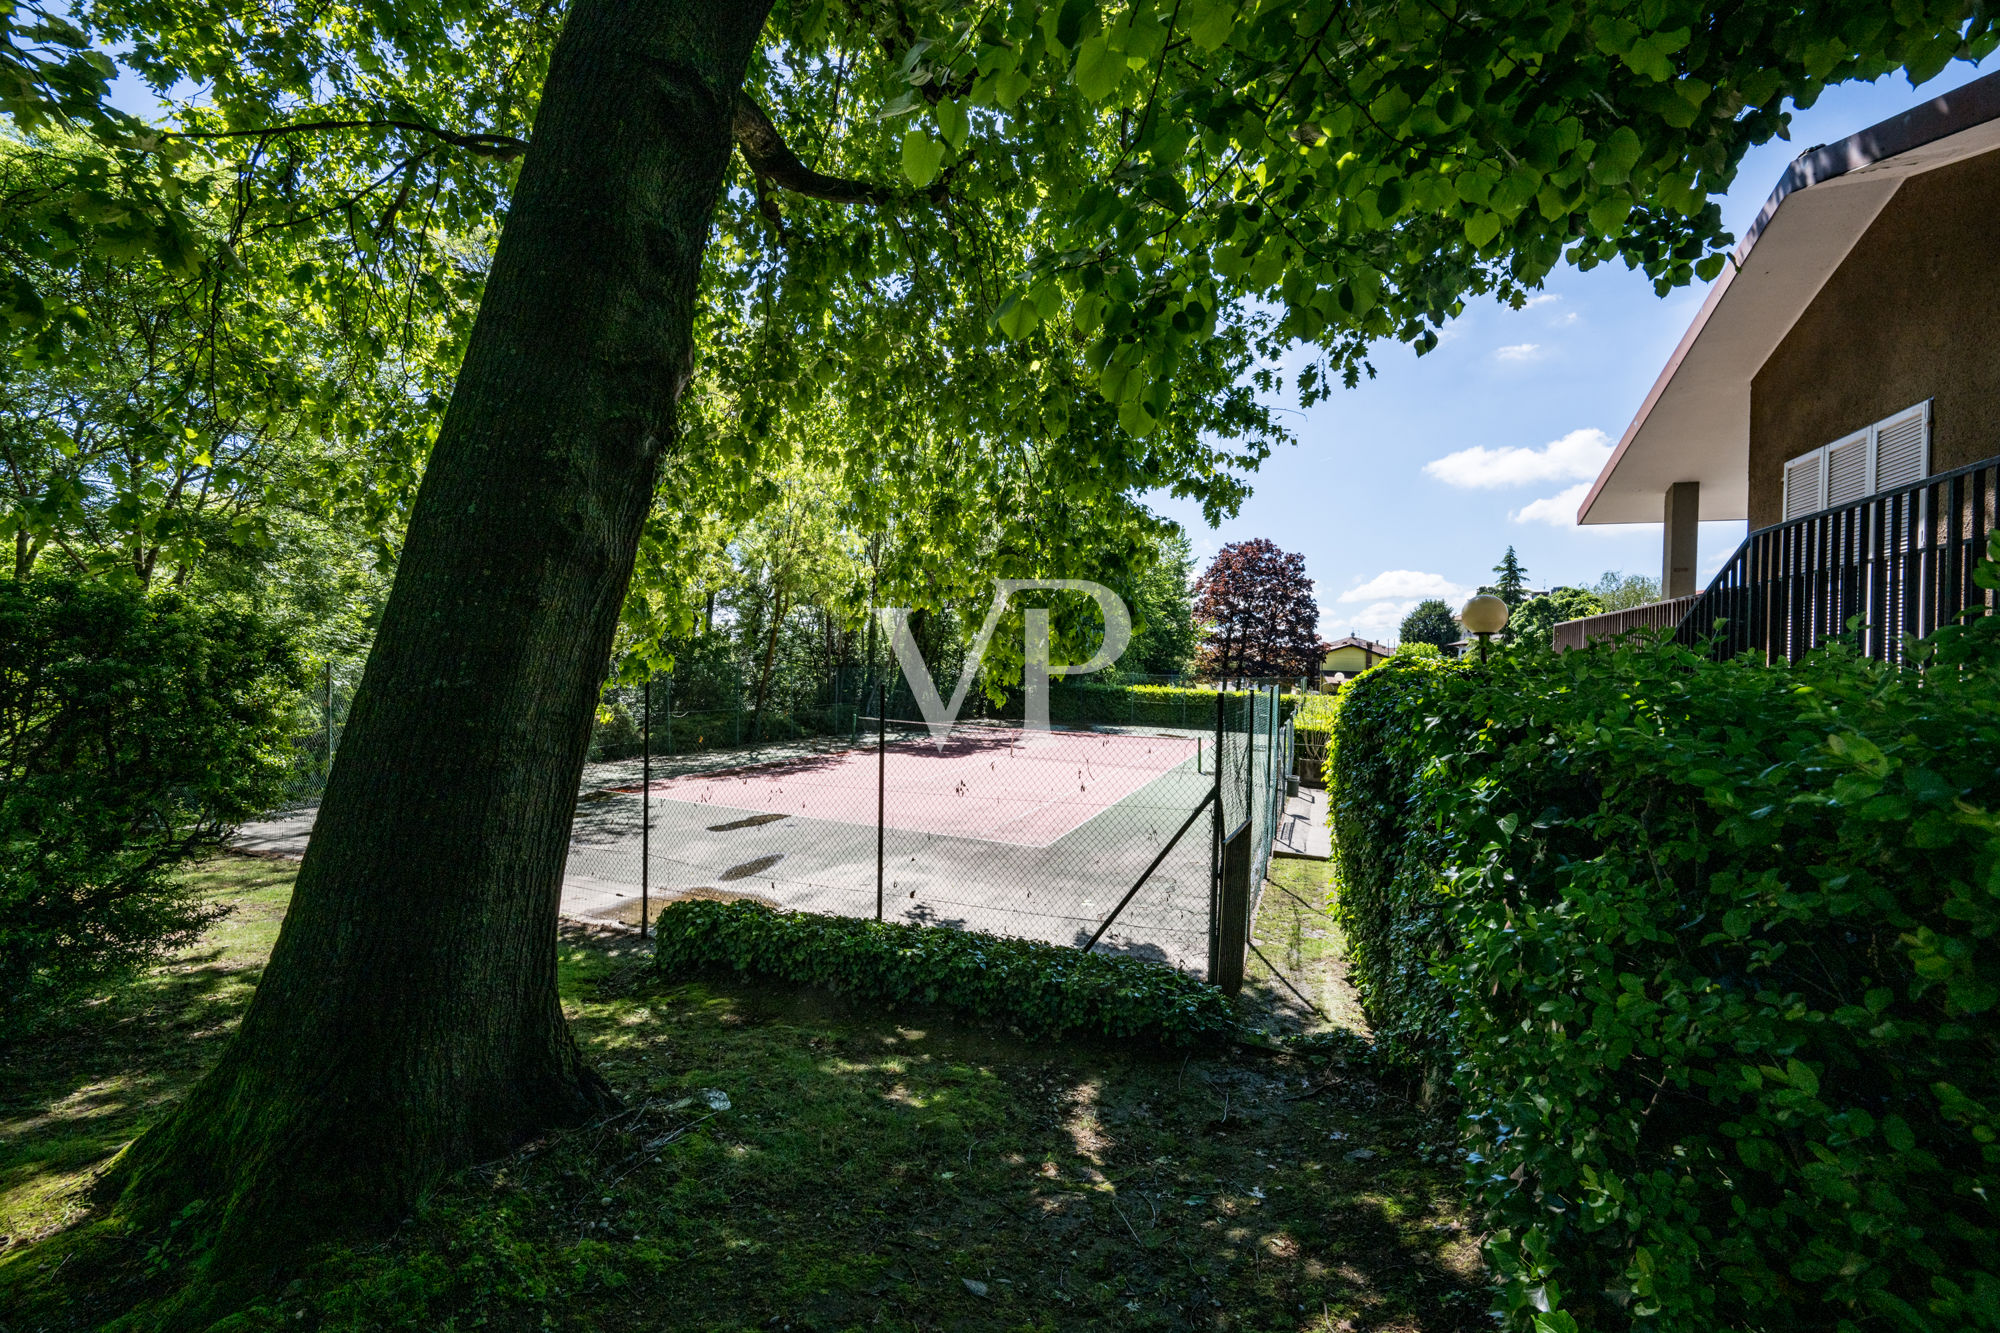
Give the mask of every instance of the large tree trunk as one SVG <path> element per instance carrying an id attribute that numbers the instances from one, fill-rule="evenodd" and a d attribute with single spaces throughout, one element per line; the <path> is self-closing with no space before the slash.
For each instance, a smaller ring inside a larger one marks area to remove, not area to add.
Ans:
<path id="1" fill-rule="evenodd" d="M 353 707 L 280 939 L 241 1028 L 216 1069 L 121 1160 L 113 1176 L 125 1213 L 143 1224 L 202 1198 L 225 1261 L 253 1234 L 261 1254 L 333 1227 L 394 1220 L 443 1173 L 613 1104 L 607 1085 L 583 1064 L 558 1007 L 555 928 L 570 826 L 593 712 L 661 454 L 675 439 L 674 404 L 691 371 L 693 317 L 701 255 L 731 153 L 730 112 L 770 1 L 704 5 L 682 0 L 575 0 L 559 43 L 465 363 L 417 500 L 391 598 Z"/>

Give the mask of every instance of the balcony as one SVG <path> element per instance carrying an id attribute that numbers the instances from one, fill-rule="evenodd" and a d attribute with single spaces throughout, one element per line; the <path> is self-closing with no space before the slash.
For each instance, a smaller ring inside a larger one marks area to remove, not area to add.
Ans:
<path id="1" fill-rule="evenodd" d="M 1639 628 L 1672 628 L 1683 645 L 1712 639 L 1718 657 L 1754 651 L 1772 660 L 1796 661 L 1811 649 L 1849 633 L 1849 621 L 1857 621 L 1851 640 L 1865 657 L 1900 663 L 1908 639 L 1924 637 L 1970 608 L 1993 609 L 1994 595 L 1971 578 L 1992 529 L 2000 523 L 2000 458 L 1994 458 L 1752 532 L 1703 593 L 1556 625 L 1554 641 L 1560 650 Z"/>

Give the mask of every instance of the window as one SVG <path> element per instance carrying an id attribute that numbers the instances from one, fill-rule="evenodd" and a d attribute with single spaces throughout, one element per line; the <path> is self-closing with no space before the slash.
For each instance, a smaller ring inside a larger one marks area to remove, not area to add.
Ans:
<path id="1" fill-rule="evenodd" d="M 1926 401 L 1824 447 L 1786 462 L 1783 478 L 1783 518 L 1787 520 L 1827 508 L 1836 507 L 1922 480 L 1929 474 L 1930 400 Z"/>

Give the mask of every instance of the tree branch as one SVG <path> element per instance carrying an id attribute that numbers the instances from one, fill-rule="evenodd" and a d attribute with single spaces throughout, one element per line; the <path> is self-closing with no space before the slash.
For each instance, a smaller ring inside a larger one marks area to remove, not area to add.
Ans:
<path id="1" fill-rule="evenodd" d="M 732 130 L 736 144 L 759 179 L 788 192 L 842 204 L 877 207 L 895 201 L 897 192 L 877 184 L 829 176 L 809 168 L 794 154 L 762 108 L 739 92 L 733 107 Z"/>
<path id="2" fill-rule="evenodd" d="M 419 122 L 390 119 L 361 119 L 357 120 L 326 120 L 257 129 L 202 133 L 177 133 L 176 138 L 212 140 L 246 137 L 263 139 L 301 133 L 353 129 L 403 129 L 428 135 L 475 154 L 508 161 L 519 156 L 529 147 L 528 141 L 514 136 L 480 133 L 461 133 Z"/>

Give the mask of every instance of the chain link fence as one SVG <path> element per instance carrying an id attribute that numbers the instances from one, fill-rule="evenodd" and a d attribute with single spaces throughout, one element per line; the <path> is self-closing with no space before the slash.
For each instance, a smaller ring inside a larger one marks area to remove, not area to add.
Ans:
<path id="1" fill-rule="evenodd" d="M 573 910 L 644 926 L 662 903 L 682 898 L 753 899 L 778 907 L 983 931 L 1142 957 L 1202 975 L 1216 975 L 1222 913 L 1253 911 L 1283 807 L 1290 762 L 1289 698 L 1272 685 L 1228 692 L 1142 684 L 1054 686 L 1048 732 L 1022 727 L 1017 696 L 969 701 L 969 717 L 937 730 L 920 720 L 908 687 L 855 674 L 830 677 L 824 693 L 801 708 L 720 709 L 663 679 L 610 691 L 579 802 L 565 892 Z M 1233 831 L 1252 845 L 1249 897 L 1225 898 L 1219 848 Z"/>
<path id="2" fill-rule="evenodd" d="M 780 907 L 990 932 L 1140 957 L 1233 984 L 1282 816 L 1293 755 L 1289 714 L 1300 698 L 1272 682 L 1228 682 L 1229 689 L 1127 676 L 1116 682 L 1052 682 L 1049 731 L 1024 728 L 1019 691 L 971 692 L 957 722 L 936 731 L 925 723 L 906 681 L 848 667 L 759 687 L 749 673 L 705 671 L 607 687 L 602 696 L 579 794 L 564 885 L 564 911 L 645 926 L 661 904 L 678 898 L 755 899 Z M 286 802 L 245 844 L 301 851 L 358 682 L 359 663 L 322 668 L 310 697 Z M 1249 847 L 1242 865 L 1223 855 L 1232 838 Z"/>

